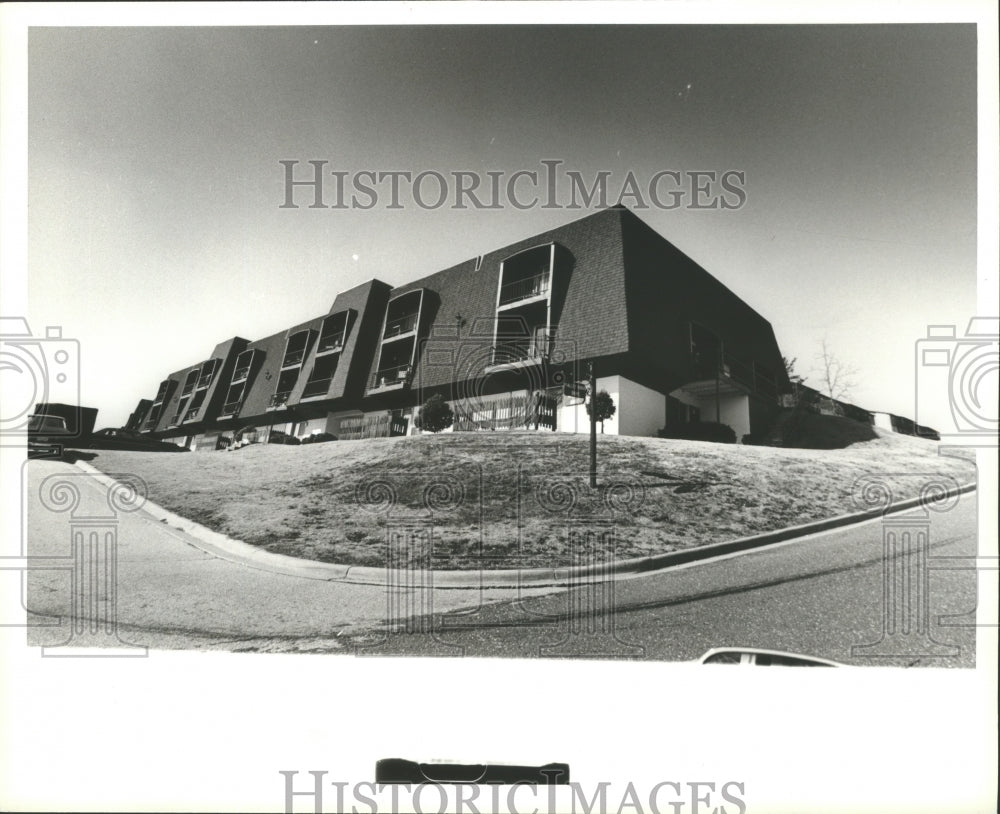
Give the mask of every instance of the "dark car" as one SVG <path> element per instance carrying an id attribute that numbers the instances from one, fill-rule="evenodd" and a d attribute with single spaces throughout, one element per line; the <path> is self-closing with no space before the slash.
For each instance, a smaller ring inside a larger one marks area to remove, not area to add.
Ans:
<path id="1" fill-rule="evenodd" d="M 91 449 L 123 450 L 130 451 L 180 452 L 189 451 L 185 448 L 171 443 L 147 438 L 133 431 L 117 428 L 104 428 L 92 434 L 85 444 L 86 448 Z"/>
<path id="2" fill-rule="evenodd" d="M 28 458 L 42 458 L 61 457 L 64 445 L 70 435 L 66 421 L 63 417 L 54 415 L 38 414 L 29 416 L 27 433 L 28 453 Z"/>

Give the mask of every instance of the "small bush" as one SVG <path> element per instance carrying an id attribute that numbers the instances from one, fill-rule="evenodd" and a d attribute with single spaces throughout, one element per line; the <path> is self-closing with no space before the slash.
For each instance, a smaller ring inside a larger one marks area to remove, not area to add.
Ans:
<path id="1" fill-rule="evenodd" d="M 273 444 L 298 445 L 301 443 L 300 439 L 294 436 L 288 434 L 282 431 L 272 430 L 268 439 L 268 443 Z"/>
<path id="2" fill-rule="evenodd" d="M 604 422 L 613 417 L 616 411 L 616 406 L 610 394 L 606 390 L 602 390 L 597 393 L 596 399 L 587 400 L 586 409 L 588 417 L 591 415 L 592 403 L 596 404 L 596 422 L 601 424 L 601 433 L 604 434 Z"/>
<path id="3" fill-rule="evenodd" d="M 729 425 L 713 422 L 692 422 L 679 424 L 669 425 L 658 431 L 658 437 L 685 440 L 707 441 L 718 443 L 736 443 L 736 433 Z"/>
<path id="4" fill-rule="evenodd" d="M 426 400 L 414 422 L 418 429 L 425 430 L 432 433 L 437 433 L 453 425 L 454 415 L 449 403 L 445 402 L 441 394 L 435 394 Z"/>
<path id="5" fill-rule="evenodd" d="M 331 433 L 325 432 L 320 432 L 318 433 L 314 433 L 302 439 L 301 443 L 304 444 L 320 443 L 332 441 L 336 441 L 338 437 Z"/>

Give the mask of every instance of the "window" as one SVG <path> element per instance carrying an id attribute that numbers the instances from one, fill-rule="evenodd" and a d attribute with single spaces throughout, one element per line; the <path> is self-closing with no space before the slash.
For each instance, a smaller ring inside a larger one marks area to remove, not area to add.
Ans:
<path id="1" fill-rule="evenodd" d="M 498 307 L 513 305 L 519 302 L 549 295 L 551 285 L 554 244 L 548 244 L 521 252 L 503 261 L 501 267 L 498 297 Z"/>
<path id="2" fill-rule="evenodd" d="M 331 354 L 323 357 L 318 357 L 315 365 L 303 392 L 303 398 L 310 398 L 324 396 L 328 393 L 330 386 L 338 365 L 339 354 Z"/>

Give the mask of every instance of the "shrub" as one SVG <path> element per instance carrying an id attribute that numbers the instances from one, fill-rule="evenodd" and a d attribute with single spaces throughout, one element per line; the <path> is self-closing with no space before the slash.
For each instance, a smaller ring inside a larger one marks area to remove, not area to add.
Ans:
<path id="1" fill-rule="evenodd" d="M 600 423 L 601 427 L 601 433 L 604 434 L 604 422 L 614 416 L 616 409 L 613 399 L 606 390 L 602 390 L 597 393 L 596 399 L 593 400 L 596 406 L 596 422 Z M 591 412 L 591 402 L 589 399 L 586 406 L 587 413 L 589 418 Z"/>
<path id="2" fill-rule="evenodd" d="M 333 441 L 337 441 L 337 436 L 327 432 L 316 432 L 318 433 L 313 433 L 302 439 L 301 443 L 304 444 L 319 443 Z"/>
<path id="3" fill-rule="evenodd" d="M 454 421 L 454 415 L 450 406 L 440 394 L 435 394 L 425 401 L 414 421 L 415 425 L 418 429 L 425 430 L 432 433 L 437 433 L 451 426 Z"/>
<path id="4" fill-rule="evenodd" d="M 692 422 L 669 425 L 658 431 L 658 437 L 685 440 L 707 441 L 718 443 L 736 443 L 736 432 L 728 425 L 715 422 Z"/>
<path id="5" fill-rule="evenodd" d="M 301 443 L 300 439 L 294 436 L 288 434 L 282 431 L 272 430 L 269 435 L 268 443 L 273 444 L 298 445 Z"/>

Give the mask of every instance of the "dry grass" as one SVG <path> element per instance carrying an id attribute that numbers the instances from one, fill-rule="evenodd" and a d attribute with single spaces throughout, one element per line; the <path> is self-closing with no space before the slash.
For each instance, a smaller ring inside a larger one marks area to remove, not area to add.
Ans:
<path id="1" fill-rule="evenodd" d="M 628 558 L 721 541 L 859 510 L 856 481 L 860 476 L 873 476 L 891 488 L 894 501 L 917 495 L 930 476 L 945 474 L 963 484 L 975 480 L 975 468 L 968 458 L 940 457 L 937 443 L 889 434 L 839 450 L 796 450 L 659 439 L 599 437 L 599 490 L 588 488 L 588 438 L 578 435 L 530 433 L 489 433 L 337 442 L 297 447 L 270 445 L 252 446 L 236 452 L 168 454 L 101 451 L 91 463 L 106 472 L 130 472 L 146 479 L 151 500 L 222 533 L 269 550 L 314 560 L 365 565 L 385 564 L 388 539 L 431 528 L 435 568 L 560 566 L 608 556 L 605 532 L 614 528 L 614 557 Z"/>

